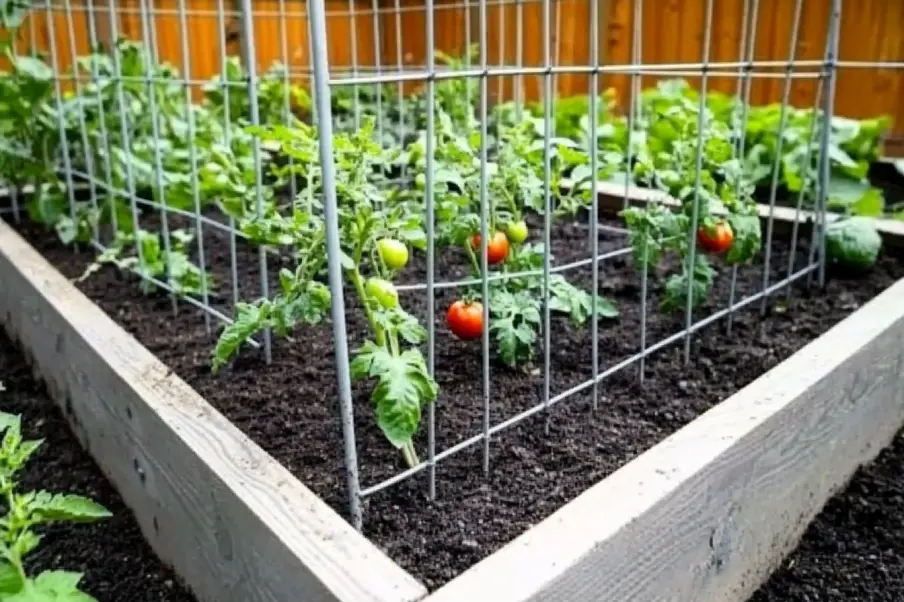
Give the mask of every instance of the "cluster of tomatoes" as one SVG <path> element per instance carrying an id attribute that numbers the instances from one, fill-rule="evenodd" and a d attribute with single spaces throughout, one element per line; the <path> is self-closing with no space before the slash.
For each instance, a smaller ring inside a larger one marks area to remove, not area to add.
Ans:
<path id="1" fill-rule="evenodd" d="M 481 337 L 484 329 L 482 303 L 476 300 L 458 299 L 451 304 L 447 311 L 446 318 L 448 327 L 454 335 L 463 340 L 473 340 Z M 487 245 L 487 265 L 497 265 L 504 262 L 509 253 L 511 243 L 520 244 L 528 238 L 528 227 L 523 220 L 508 225 L 505 232 L 495 231 Z M 703 250 L 710 253 L 722 253 L 730 249 L 734 238 L 734 234 L 730 225 L 722 220 L 711 226 L 701 226 L 697 233 L 698 243 Z M 383 263 L 392 270 L 402 269 L 407 263 L 409 255 L 406 245 L 398 240 L 386 238 L 378 241 L 378 250 Z M 397 307 L 399 302 L 398 293 L 394 285 L 385 279 L 373 277 L 367 281 L 366 290 L 372 296 L 385 308 L 390 309 Z M 481 234 L 473 234 L 470 240 L 471 249 L 475 251 L 480 250 Z"/>
<path id="2" fill-rule="evenodd" d="M 473 340 L 479 338 L 483 331 L 483 307 L 480 301 L 460 299 L 452 303 L 447 312 L 447 324 L 453 334 L 464 340 Z M 524 221 L 510 223 L 505 232 L 495 231 L 487 246 L 487 260 L 489 265 L 497 265 L 503 262 L 509 254 L 510 242 L 520 244 L 528 238 L 528 227 Z M 384 265 L 391 270 L 399 270 L 405 267 L 409 258 L 409 253 L 405 244 L 398 240 L 390 238 L 385 238 L 378 241 L 377 246 L 380 257 Z M 386 309 L 398 308 L 399 298 L 396 287 L 388 280 L 377 277 L 367 279 L 365 287 L 367 294 L 377 300 Z M 470 243 L 472 250 L 479 251 L 481 243 L 481 234 L 476 234 L 471 237 Z"/>
<path id="3" fill-rule="evenodd" d="M 460 299 L 452 303 L 448 309 L 446 318 L 448 327 L 454 335 L 463 340 L 473 340 L 481 337 L 484 329 L 483 318 L 483 307 L 480 301 Z M 487 244 L 487 265 L 497 265 L 504 262 L 509 253 L 510 243 L 521 244 L 528 238 L 528 227 L 523 220 L 510 223 L 505 232 L 499 231 L 494 232 Z M 474 234 L 470 240 L 471 250 L 478 251 L 481 245 L 481 234 Z"/>

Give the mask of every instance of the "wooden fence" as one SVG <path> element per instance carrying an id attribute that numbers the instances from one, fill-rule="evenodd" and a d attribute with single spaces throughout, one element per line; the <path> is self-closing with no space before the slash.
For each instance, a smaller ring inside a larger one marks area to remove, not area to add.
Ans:
<path id="1" fill-rule="evenodd" d="M 426 14 L 424 0 L 326 0 L 329 60 L 332 68 L 391 69 L 424 65 Z M 156 38 L 159 56 L 184 72 L 181 36 L 184 28 L 190 44 L 189 79 L 207 80 L 220 70 L 220 39 L 226 37 L 226 54 L 240 53 L 239 19 L 235 0 L 184 0 L 186 19 L 180 19 L 181 0 L 116 0 L 114 14 L 117 33 L 139 41 L 149 32 Z M 706 0 L 643 0 L 641 63 L 701 63 Z M 904 2 L 893 0 L 846 1 L 842 17 L 840 58 L 845 61 L 890 61 L 904 59 Z M 275 61 L 285 62 L 301 78 L 309 69 L 310 43 L 305 0 L 254 0 L 254 43 L 258 66 L 265 69 Z M 495 0 L 487 0 L 487 53 L 489 64 L 515 66 L 519 44 L 517 33 L 520 19 L 523 65 L 543 65 L 543 4 L 535 0 Z M 39 50 L 48 52 L 52 28 L 60 69 L 70 68 L 72 55 L 89 51 L 88 4 L 100 39 L 110 39 L 112 32 L 108 0 L 59 1 L 50 21 L 45 10 L 40 8 L 22 35 L 23 45 L 32 37 Z M 883 113 L 893 116 L 896 133 L 904 135 L 904 70 L 842 68 L 837 81 L 835 113 L 862 118 Z M 591 2 L 598 0 L 551 0 L 550 9 L 551 58 L 558 65 L 586 65 L 590 63 Z M 435 0 L 435 46 L 450 54 L 462 53 L 467 41 L 479 41 L 479 10 L 477 0 Z M 760 0 L 755 30 L 755 60 L 787 61 L 795 0 Z M 628 64 L 631 58 L 634 0 L 599 0 L 601 63 Z M 740 61 L 744 0 L 714 0 L 711 61 Z M 796 59 L 814 61 L 807 69 L 815 74 L 824 52 L 831 0 L 804 0 Z M 754 104 L 779 101 L 782 88 L 781 69 L 770 70 L 776 77 L 755 79 L 750 96 Z M 586 93 L 590 84 L 586 74 L 561 74 L 555 78 L 559 94 Z M 794 80 L 791 102 L 799 106 L 812 106 L 817 80 Z M 711 89 L 733 92 L 738 84 L 734 69 L 722 69 L 709 80 Z M 615 88 L 622 100 L 629 94 L 629 76 L 604 74 L 600 86 Z M 514 87 L 513 77 L 496 78 L 490 82 L 491 93 L 511 97 Z M 538 98 L 542 89 L 539 75 L 522 79 L 527 98 Z M 153 5 L 154 19 L 142 19 L 141 4 Z M 644 76 L 641 85 L 648 86 L 661 77 Z M 699 77 L 686 78 L 694 85 L 699 85 Z M 224 16 L 218 16 L 218 7 L 226 6 Z"/>

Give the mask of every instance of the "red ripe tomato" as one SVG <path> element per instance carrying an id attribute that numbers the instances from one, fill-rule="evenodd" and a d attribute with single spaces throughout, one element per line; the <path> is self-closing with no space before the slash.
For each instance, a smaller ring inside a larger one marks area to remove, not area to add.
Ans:
<path id="1" fill-rule="evenodd" d="M 721 221 L 708 230 L 706 227 L 699 227 L 697 235 L 698 243 L 703 250 L 712 253 L 723 253 L 732 247 L 734 235 L 730 226 L 727 222 Z"/>
<path id="2" fill-rule="evenodd" d="M 509 250 L 509 241 L 505 234 L 500 231 L 496 231 L 492 236 L 487 249 L 487 260 L 489 265 L 499 264 L 504 261 L 508 254 Z M 479 251 L 481 243 L 481 237 L 479 233 L 472 236 L 471 243 L 472 249 Z"/>
<path id="3" fill-rule="evenodd" d="M 447 324 L 454 335 L 463 340 L 473 340 L 481 337 L 483 330 L 483 308 L 480 302 L 469 302 L 462 300 L 457 300 L 449 308 L 447 314 Z"/>

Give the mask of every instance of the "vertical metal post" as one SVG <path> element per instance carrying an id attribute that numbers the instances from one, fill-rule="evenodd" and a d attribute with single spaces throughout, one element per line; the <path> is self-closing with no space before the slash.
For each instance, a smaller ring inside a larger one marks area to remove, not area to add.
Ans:
<path id="1" fill-rule="evenodd" d="M 842 0 L 832 0 L 832 11 L 830 16 L 825 67 L 825 89 L 823 123 L 820 145 L 819 181 L 817 204 L 817 215 L 819 238 L 818 242 L 819 252 L 818 283 L 820 287 L 825 286 L 826 256 L 826 210 L 831 164 L 831 159 L 828 152 L 831 135 L 831 122 L 834 108 L 835 80 L 840 32 L 840 22 L 842 6 Z"/>
<path id="2" fill-rule="evenodd" d="M 542 47 L 544 71 L 543 77 L 544 135 L 544 192 L 544 225 L 543 238 L 544 242 L 543 267 L 543 352 L 544 358 L 543 381 L 544 425 L 544 432 L 548 436 L 550 424 L 551 371 L 550 367 L 551 357 L 551 315 L 550 304 L 551 256 L 551 164 L 552 110 L 553 98 L 551 66 L 551 22 L 550 0 L 543 0 L 542 7 Z"/>
<path id="3" fill-rule="evenodd" d="M 426 257 L 426 276 L 427 316 L 435 316 L 435 293 L 434 289 L 435 267 L 434 157 L 435 137 L 435 61 L 434 4 L 433 0 L 426 0 L 426 61 L 428 70 L 426 119 L 427 131 L 425 146 L 426 161 L 425 190 L 427 250 Z M 436 420 L 435 402 L 428 405 L 428 494 L 431 501 L 436 498 Z M 435 375 L 435 320 L 427 319 L 427 360 L 428 372 L 432 379 Z"/>
<path id="4" fill-rule="evenodd" d="M 599 43 L 600 32 L 599 22 L 600 18 L 599 3 L 591 2 L 590 52 L 593 69 L 590 76 L 589 105 L 591 185 L 590 232 L 590 245 L 592 264 L 592 304 L 591 327 L 592 345 L 591 354 L 593 389 L 591 406 L 594 411 L 598 409 L 599 389 L 599 330 L 598 317 L 599 295 L 599 240 L 598 158 L 599 152 L 597 138 L 598 119 L 600 50 Z"/>
<path id="5" fill-rule="evenodd" d="M 640 63 L 642 52 L 643 12 L 643 0 L 633 0 L 634 4 L 633 9 L 632 64 L 634 68 L 631 75 L 627 141 L 625 185 L 623 203 L 623 209 L 628 207 L 629 190 L 633 180 L 633 170 L 632 165 L 634 157 L 633 147 L 634 141 L 633 137 L 635 125 L 639 116 L 640 104 L 640 76 L 635 67 Z M 641 355 L 638 365 L 638 382 L 642 385 L 644 381 L 647 343 L 648 289 L 649 279 L 648 252 L 648 245 L 645 243 L 641 269 L 641 296 L 640 351 Z"/>
<path id="6" fill-rule="evenodd" d="M 483 324 L 489 325 L 490 321 L 489 315 L 490 303 L 488 272 L 488 244 L 494 232 L 489 230 L 490 214 L 488 187 L 488 136 L 487 123 L 488 101 L 487 52 L 486 2 L 480 2 L 478 24 L 479 31 L 478 42 L 480 47 L 479 60 L 481 72 L 479 84 L 480 159 L 480 193 L 481 233 L 481 258 L 483 313 Z M 490 443 L 490 396 L 491 392 L 490 363 L 490 342 L 489 328 L 484 328 L 482 336 L 483 386 L 483 474 L 489 474 Z M 472 105 L 468 102 L 468 111 L 470 116 Z M 495 226 L 495 216 L 491 216 Z M 469 77 L 466 81 L 470 87 Z"/>
<path id="7" fill-rule="evenodd" d="M 231 143 L 230 84 L 228 78 L 228 61 L 226 53 L 226 41 L 225 32 L 226 28 L 224 0 L 217 0 L 218 53 L 221 71 L 221 83 L 223 95 L 224 119 L 224 144 L 231 149 Z M 237 234 L 235 218 L 230 214 L 228 218 L 229 231 L 230 269 L 231 287 L 233 307 L 239 302 L 239 291 L 237 261 Z"/>
<path id="8" fill-rule="evenodd" d="M 279 0 L 278 7 L 279 11 L 280 47 L 280 51 L 283 67 L 285 70 L 283 83 L 284 87 L 283 110 L 283 120 L 286 127 L 291 127 L 294 119 L 291 102 L 291 93 L 292 81 L 290 63 L 290 57 L 288 49 L 288 38 L 286 8 L 285 4 L 287 0 Z M 289 193 L 293 201 L 296 197 L 297 193 L 296 177 L 292 170 L 294 166 L 294 157 L 288 156 L 288 163 L 290 171 L 289 184 Z"/>
<path id="9" fill-rule="evenodd" d="M 166 276 L 165 281 L 169 288 L 169 292 L 172 308 L 174 315 L 178 310 L 177 296 L 172 284 L 171 243 L 168 214 L 166 200 L 166 191 L 163 181 L 163 166 L 161 150 L 161 113 L 157 107 L 156 70 L 158 59 L 156 29 L 153 22 L 155 18 L 153 0 L 141 0 L 140 6 L 142 29 L 145 45 L 144 49 L 145 71 L 144 77 L 148 96 L 148 109 L 151 120 L 151 132 L 154 142 L 153 162 L 154 184 L 157 194 L 156 205 L 159 209 L 164 247 L 166 255 Z"/>
<path id="10" fill-rule="evenodd" d="M 799 225 L 804 197 L 809 193 L 809 168 L 816 136 L 818 132 L 818 117 L 814 111 L 810 122 L 809 131 L 807 137 L 807 145 L 804 159 L 801 164 L 804 175 L 803 184 L 797 196 L 794 219 L 792 224 L 791 251 L 789 258 L 787 271 L 788 279 L 793 274 L 796 264 L 796 253 L 799 237 Z M 821 104 L 824 85 L 824 80 L 820 76 L 814 97 L 813 107 L 817 107 Z M 812 265 L 816 230 L 814 229 L 810 247 L 808 266 Z M 791 281 L 785 289 L 785 300 L 786 304 L 790 302 L 791 293 L 793 289 Z M 812 270 L 807 274 L 809 283 L 812 276 Z"/>
<path id="11" fill-rule="evenodd" d="M 524 102 L 524 77 L 521 71 L 523 66 L 524 44 L 524 13 L 523 0 L 515 0 L 516 4 L 516 55 L 515 59 L 516 71 L 513 94 L 515 102 L 515 115 L 517 121 L 521 121 Z"/>
<path id="12" fill-rule="evenodd" d="M 196 234 L 199 266 L 202 275 L 207 274 L 199 184 L 197 175 L 198 171 L 198 161 L 195 137 L 195 125 L 194 112 L 192 104 L 191 87 L 188 82 L 192 80 L 192 67 L 187 20 L 186 0 L 179 0 L 178 7 L 184 82 L 185 114 L 188 135 L 191 184 L 195 223 L 197 230 Z M 209 293 L 207 289 L 207 279 L 202 276 L 200 282 L 202 304 L 209 309 Z M 209 311 L 204 311 L 205 330 L 209 337 L 212 333 L 211 319 Z"/>
<path id="13" fill-rule="evenodd" d="M 242 43 L 248 82 L 247 87 L 250 106 L 250 120 L 252 125 L 256 126 L 260 125 L 258 98 L 258 82 L 256 54 L 251 0 L 241 0 L 240 8 L 241 12 Z M 260 137 L 254 136 L 252 140 L 252 149 L 255 168 L 256 210 L 258 219 L 263 215 L 263 174 Z M 269 275 L 267 261 L 267 248 L 263 245 L 259 245 L 260 292 L 262 298 L 269 298 Z M 266 362 L 270 363 L 272 359 L 271 340 L 271 332 L 267 327 L 262 334 Z"/>
<path id="14" fill-rule="evenodd" d="M 376 75 L 380 76 L 383 74 L 381 54 L 382 53 L 381 30 L 380 7 L 377 0 L 372 0 L 373 21 L 374 55 L 374 59 L 376 70 Z M 376 130 L 378 142 L 382 148 L 384 143 L 383 134 L 383 123 L 384 113 L 382 104 L 383 98 L 383 84 L 381 81 L 376 84 Z"/>
<path id="15" fill-rule="evenodd" d="M 120 46 L 116 42 L 119 38 L 118 26 L 115 5 L 115 0 L 108 0 L 108 22 L 110 29 L 110 36 L 113 41 L 112 61 L 114 72 L 114 84 L 116 92 L 121 140 L 122 148 L 127 149 L 132 149 L 131 136 L 127 115 L 127 106 L 124 87 L 122 79 L 122 54 Z M 134 229 L 139 231 L 139 212 L 137 206 L 134 171 L 131 161 L 125 161 L 126 183 Z M 146 263 L 142 244 L 135 244 L 141 273 L 146 273 Z"/>
<path id="16" fill-rule="evenodd" d="M 99 78 L 96 61 L 91 61 L 91 80 L 95 87 L 95 99 L 98 108 L 100 139 L 102 148 L 107 200 L 114 210 L 119 192 L 113 192 L 115 187 L 112 174 L 110 142 L 107 126 L 106 110 L 102 101 L 101 86 L 97 85 Z M 89 43 L 93 53 L 98 47 L 97 24 L 96 25 L 97 10 L 94 6 L 94 0 L 87 0 L 88 23 Z M 112 230 L 114 239 L 119 229 L 117 211 L 111 210 L 110 215 Z"/>
<path id="17" fill-rule="evenodd" d="M 333 149 L 333 140 L 324 0 L 310 0 L 309 4 L 314 78 L 315 96 L 320 119 L 319 130 L 319 142 L 322 173 L 329 285 L 331 290 L 331 312 L 335 350 L 335 355 L 342 420 L 347 483 L 352 524 L 357 530 L 362 528 L 362 520 L 352 401 L 342 276 L 340 261 L 341 256 Z"/>
<path id="18" fill-rule="evenodd" d="M 53 71 L 54 97 L 57 114 L 57 126 L 62 149 L 66 184 L 68 194 L 70 219 L 77 225 L 76 202 L 73 183 L 69 144 L 63 116 L 62 92 L 60 82 L 59 73 L 60 69 L 56 45 L 56 34 L 54 24 L 55 20 L 53 13 L 51 0 L 47 0 L 45 6 L 51 62 L 51 67 Z M 38 182 L 35 186 L 42 186 L 44 183 Z"/>
<path id="19" fill-rule="evenodd" d="M 769 296 L 765 293 L 769 286 L 770 276 L 772 244 L 774 225 L 774 213 L 781 170 L 781 159 L 784 147 L 784 133 L 786 129 L 794 63 L 796 59 L 798 40 L 802 10 L 803 0 L 796 0 L 791 33 L 789 44 L 789 54 L 783 86 L 781 106 L 774 162 L 770 187 L 769 204 L 769 217 L 767 223 L 764 254 L 764 265 L 762 285 L 763 296 L 760 305 L 760 314 L 765 315 Z M 791 253 L 792 263 L 796 248 L 796 244 L 792 244 Z"/>
<path id="20" fill-rule="evenodd" d="M 394 17 L 396 56 L 396 60 L 400 76 L 404 70 L 402 36 L 402 25 L 400 0 L 394 0 Z M 404 94 L 405 85 L 401 80 L 397 84 L 397 103 L 399 114 L 399 139 L 398 144 L 403 145 L 405 140 L 406 128 L 406 116 Z M 404 181 L 406 173 L 406 165 L 402 164 L 401 176 Z"/>
<path id="21" fill-rule="evenodd" d="M 739 162 L 739 166 L 742 171 L 737 180 L 734 191 L 735 197 L 739 197 L 743 174 L 743 169 L 745 158 L 745 144 L 747 121 L 749 113 L 750 97 L 752 85 L 751 71 L 755 53 L 758 25 L 759 0 L 753 0 L 752 6 L 748 6 L 749 0 L 745 0 L 745 10 L 743 28 L 743 39 L 739 51 L 739 60 L 742 64 L 739 73 L 737 88 L 737 97 L 741 104 L 741 116 L 738 128 L 734 133 L 738 140 L 733 147 L 733 155 Z M 726 330 L 729 334 L 732 330 L 734 317 L 734 309 L 737 287 L 737 279 L 739 267 L 736 263 L 732 266 L 729 296 L 729 309 Z"/>
<path id="22" fill-rule="evenodd" d="M 707 0 L 703 39 L 703 61 L 704 68 L 701 78 L 701 84 L 699 92 L 698 123 L 697 131 L 698 141 L 696 152 L 694 194 L 688 244 L 689 251 L 685 268 L 688 282 L 686 291 L 685 324 L 686 333 L 684 344 L 684 363 L 689 364 L 692 333 L 691 328 L 693 321 L 693 288 L 694 282 L 693 275 L 696 259 L 696 234 L 699 218 L 699 190 L 701 183 L 702 162 L 703 154 L 703 142 L 702 137 L 706 122 L 706 114 L 708 109 L 706 105 L 708 76 L 708 68 L 712 36 L 713 0 Z"/>
<path id="23" fill-rule="evenodd" d="M 69 41 L 69 50 L 72 62 L 73 84 L 76 98 L 78 98 L 78 118 L 82 144 L 82 152 L 85 165 L 92 208 L 96 214 L 99 209 L 98 204 L 97 181 L 95 177 L 94 164 L 95 155 L 88 136 L 85 115 L 81 83 L 80 70 L 78 64 L 78 54 L 75 40 L 76 39 L 74 22 L 71 5 L 67 1 L 64 5 L 64 13 L 66 18 Z M 99 231 L 97 223 L 92 221 L 92 236 L 95 244 L 99 244 Z M 110 212 L 115 215 L 115 210 Z"/>
<path id="24" fill-rule="evenodd" d="M 357 21 L 356 4 L 355 0 L 349 0 L 348 6 L 350 25 L 350 45 L 352 65 L 352 77 L 357 78 L 359 74 L 359 68 L 357 48 L 357 39 L 358 35 L 357 28 Z M 359 87 L 357 83 L 352 86 L 353 98 L 353 121 L 355 130 L 360 129 L 360 119 L 361 115 L 359 101 Z"/>

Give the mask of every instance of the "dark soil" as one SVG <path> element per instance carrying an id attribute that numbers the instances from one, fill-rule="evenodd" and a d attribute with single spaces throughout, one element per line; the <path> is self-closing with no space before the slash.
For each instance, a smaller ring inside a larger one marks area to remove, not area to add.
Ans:
<path id="1" fill-rule="evenodd" d="M 112 517 L 93 524 L 63 524 L 44 529 L 41 545 L 30 557 L 29 570 L 32 575 L 46 569 L 85 572 L 81 587 L 102 602 L 189 602 L 195 600 L 170 569 L 159 560 L 144 539 L 133 515 L 89 455 L 72 434 L 62 413 L 48 398 L 42 386 L 36 383 L 21 355 L 4 333 L 0 330 L 0 378 L 7 390 L 0 393 L 0 411 L 23 415 L 23 436 L 30 439 L 47 439 L 22 473 L 22 489 L 26 491 L 43 489 L 56 493 L 75 493 L 90 497 L 112 512 Z"/>
<path id="2" fill-rule="evenodd" d="M 781 293 L 776 308 L 761 320 L 756 302 L 736 317 L 730 336 L 721 322 L 694 335 L 690 365 L 683 366 L 681 341 L 647 359 L 644 385 L 640 387 L 634 365 L 606 379 L 599 388 L 600 411 L 591 414 L 592 391 L 589 387 L 552 408 L 548 436 L 544 434 L 545 417 L 539 415 L 502 432 L 492 440 L 489 476 L 482 475 L 480 444 L 437 465 L 437 501 L 428 502 L 426 471 L 367 499 L 364 532 L 398 562 L 433 590 L 514 538 L 607 475 L 779 363 L 902 276 L 904 269 L 896 259 L 885 257 L 874 271 L 860 277 L 830 274 L 826 292 L 810 292 L 800 283 L 787 305 Z M 142 295 L 132 278 L 106 268 L 78 286 L 247 434 L 344 516 L 347 508 L 331 325 L 327 324 L 299 331 L 292 341 L 274 339 L 272 364 L 266 365 L 259 350 L 247 348 L 231 368 L 214 377 L 209 370 L 213 340 L 198 312 L 183 302 L 176 316 L 167 297 Z M 455 296 L 451 289 L 436 290 L 436 378 L 442 390 L 436 406 L 436 436 L 438 452 L 482 432 L 483 390 L 480 344 L 454 340 L 443 324 L 444 310 Z M 600 262 L 600 292 L 619 304 L 620 318 L 599 323 L 600 369 L 616 365 L 639 351 L 641 281 L 629 257 L 621 256 Z M 559 394 L 591 378 L 591 331 L 557 317 L 551 325 L 551 395 Z M 490 411 L 493 425 L 543 402 L 542 352 L 538 345 L 537 366 L 515 371 L 492 361 Z M 367 386 L 355 386 L 357 444 L 362 484 L 366 488 L 402 470 L 401 461 L 374 425 Z M 228 243 L 223 232 L 204 227 L 207 264 L 215 274 L 219 296 L 214 305 L 231 316 L 231 284 Z M 666 264 L 649 278 L 648 344 L 653 344 L 683 329 L 684 315 L 658 312 L 666 271 L 676 266 Z M 67 276 L 79 276 L 91 257 L 59 246 L 53 234 L 23 226 L 22 232 Z M 555 225 L 552 247 L 555 265 L 589 257 L 587 224 L 564 222 Z M 238 283 L 241 299 L 250 300 L 260 295 L 258 252 L 239 248 Z M 695 320 L 727 306 L 731 271 L 721 266 L 710 301 L 695 313 Z M 437 260 L 437 281 L 466 275 L 464 254 L 448 249 Z M 762 288 L 762 259 L 759 264 L 738 270 L 737 301 Z M 353 351 L 365 337 L 366 322 L 347 293 L 349 345 Z M 790 255 L 787 242 L 776 241 L 770 283 L 785 278 Z M 402 295 L 405 307 L 424 321 L 426 302 L 423 292 Z M 625 247 L 625 236 L 606 232 L 600 234 L 601 253 Z M 403 279 L 407 282 L 424 282 L 423 257 L 415 255 Z M 589 291 L 592 274 L 589 267 L 568 272 L 571 280 Z M 426 424 L 414 442 L 422 457 L 426 457 Z M 281 262 L 276 256 L 269 261 L 271 290 Z M 804 246 L 797 250 L 797 271 L 805 265 L 807 252 Z"/>
<path id="3" fill-rule="evenodd" d="M 748 602 L 899 602 L 904 599 L 904 484 L 901 472 L 904 465 L 904 433 L 899 433 L 893 445 L 882 452 L 874 463 L 858 471 L 845 491 L 832 498 L 808 529 L 797 549 Z"/>

